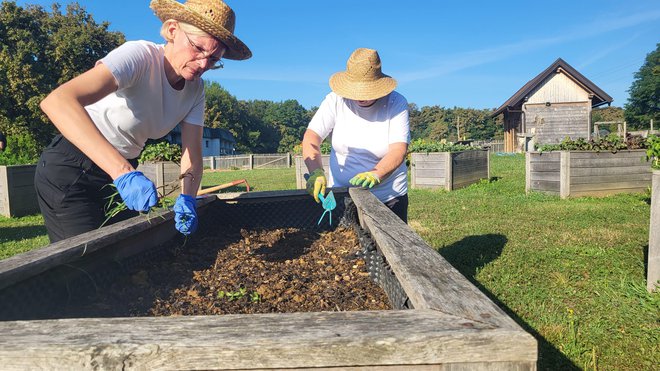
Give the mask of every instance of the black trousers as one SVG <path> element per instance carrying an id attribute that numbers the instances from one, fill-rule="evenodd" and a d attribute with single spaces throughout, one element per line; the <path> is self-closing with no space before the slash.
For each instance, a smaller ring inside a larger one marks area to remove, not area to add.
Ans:
<path id="1" fill-rule="evenodd" d="M 76 147 L 61 135 L 57 135 L 48 147 L 43 151 L 37 166 L 35 177 L 35 185 L 39 206 L 42 213 L 51 243 L 99 228 L 102 224 L 107 225 L 135 216 L 137 212 L 128 210 L 119 214 L 106 222 L 106 206 L 110 198 L 116 191 L 111 178 Z M 137 167 L 137 161 L 129 160 L 132 166 Z M 117 195 L 115 199 L 121 202 L 121 198 Z"/>
<path id="2" fill-rule="evenodd" d="M 393 211 L 396 215 L 400 217 L 406 224 L 408 220 L 408 194 L 400 196 L 389 201 L 384 204 Z"/>

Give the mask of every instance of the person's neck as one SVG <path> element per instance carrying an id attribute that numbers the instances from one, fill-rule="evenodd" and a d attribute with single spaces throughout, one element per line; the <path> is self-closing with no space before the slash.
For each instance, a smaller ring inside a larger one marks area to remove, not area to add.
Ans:
<path id="1" fill-rule="evenodd" d="M 172 65 L 169 61 L 168 55 L 171 45 L 166 43 L 164 54 L 164 64 L 165 74 L 168 81 L 171 87 L 176 90 L 182 90 L 185 86 L 185 79 L 179 75 L 177 73 Z"/>

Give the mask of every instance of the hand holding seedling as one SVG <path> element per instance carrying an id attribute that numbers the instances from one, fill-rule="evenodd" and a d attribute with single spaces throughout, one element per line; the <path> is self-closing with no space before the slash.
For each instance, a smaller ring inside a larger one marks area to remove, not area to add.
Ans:
<path id="1" fill-rule="evenodd" d="M 377 185 L 381 182 L 379 177 L 373 172 L 363 172 L 358 174 L 351 179 L 350 179 L 349 183 L 355 186 L 359 186 L 365 188 L 372 188 Z"/>
<path id="2" fill-rule="evenodd" d="M 175 226 L 178 231 L 186 236 L 195 232 L 198 223 L 196 211 L 196 203 L 195 198 L 189 195 L 180 194 L 177 198 L 173 209 L 175 213 Z"/>
<path id="3" fill-rule="evenodd" d="M 114 180 L 114 183 L 118 192 L 128 209 L 136 211 L 146 212 L 150 210 L 150 208 L 156 205 L 158 201 L 158 194 L 155 186 L 151 180 L 144 176 L 142 172 L 136 171 L 131 171 L 120 176 Z"/>

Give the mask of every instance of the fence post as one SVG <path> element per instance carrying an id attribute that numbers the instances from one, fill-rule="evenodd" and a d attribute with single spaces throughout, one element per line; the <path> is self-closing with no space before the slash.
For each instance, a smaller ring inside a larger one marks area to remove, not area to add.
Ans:
<path id="1" fill-rule="evenodd" d="M 249 168 L 251 171 L 254 167 L 254 156 L 255 155 L 251 154 L 249 156 Z"/>
<path id="2" fill-rule="evenodd" d="M 212 170 L 216 170 L 216 158 L 215 156 L 211 156 L 211 168 Z"/>
<path id="3" fill-rule="evenodd" d="M 653 170 L 652 180 L 651 209 L 649 236 L 649 240 L 647 270 L 647 287 L 648 293 L 660 288 L 660 287 L 656 288 L 656 284 L 660 279 L 660 170 Z"/>
<path id="4" fill-rule="evenodd" d="M 570 172 L 570 151 L 561 151 L 560 154 L 560 198 L 563 199 L 570 197 L 570 183 L 571 179 Z"/>
<path id="5" fill-rule="evenodd" d="M 291 167 L 291 154 L 287 152 L 287 168 Z"/>

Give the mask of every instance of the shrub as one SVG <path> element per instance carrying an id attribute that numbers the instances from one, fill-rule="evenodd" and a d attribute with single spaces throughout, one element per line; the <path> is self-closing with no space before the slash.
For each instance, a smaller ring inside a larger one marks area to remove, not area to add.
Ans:
<path id="1" fill-rule="evenodd" d="M 325 155 L 330 154 L 332 148 L 330 143 L 326 141 L 325 141 L 321 143 L 320 150 L 322 155 Z M 302 155 L 302 144 L 298 144 L 294 146 L 292 151 L 294 155 Z"/>
<path id="2" fill-rule="evenodd" d="M 459 144 L 455 144 L 450 142 L 429 140 L 420 138 L 412 141 L 409 147 L 409 152 L 452 152 L 456 152 L 470 150 L 480 150 L 483 148 L 476 146 L 471 146 Z"/>
<path id="3" fill-rule="evenodd" d="M 651 168 L 660 170 L 660 136 L 652 135 L 647 139 L 646 144 L 647 144 L 646 157 L 647 160 L 651 160 Z"/>
<path id="4" fill-rule="evenodd" d="M 167 142 L 160 142 L 158 143 L 146 145 L 138 159 L 138 163 L 166 161 L 171 161 L 180 164 L 182 153 L 181 147 L 177 144 L 171 144 Z"/>
<path id="5" fill-rule="evenodd" d="M 628 134 L 625 141 L 616 134 L 610 134 L 603 138 L 594 138 L 587 140 L 584 138 L 578 138 L 574 140 L 567 137 L 559 144 L 551 144 L 537 145 L 536 147 L 539 152 L 566 150 L 569 151 L 609 151 L 614 153 L 620 150 L 642 149 L 647 148 L 647 144 L 643 137 L 636 135 L 635 136 Z"/>
<path id="6" fill-rule="evenodd" d="M 7 139 L 7 145 L 5 150 L 0 153 L 0 165 L 23 165 L 36 164 L 40 158 L 41 147 L 32 136 L 26 133 L 19 134 L 6 135 Z"/>

